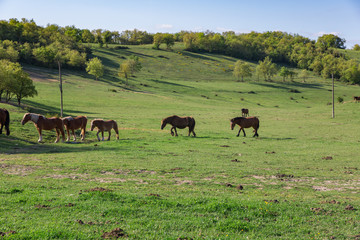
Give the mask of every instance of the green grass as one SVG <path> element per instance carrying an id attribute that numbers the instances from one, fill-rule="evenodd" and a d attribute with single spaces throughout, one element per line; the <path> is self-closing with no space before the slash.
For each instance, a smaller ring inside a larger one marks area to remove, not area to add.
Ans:
<path id="1" fill-rule="evenodd" d="M 128 49 L 94 49 L 93 54 L 101 58 L 106 65 L 106 74 L 99 82 L 82 72 L 64 71 L 64 115 L 87 115 L 89 119 L 100 118 L 117 120 L 120 128 L 120 141 L 97 142 L 95 132 L 88 132 L 85 142 L 76 144 L 68 143 L 54 144 L 55 132 L 44 132 L 44 143 L 37 144 L 37 132 L 31 123 L 21 126 L 20 121 L 26 110 L 51 116 L 59 113 L 58 82 L 42 81 L 34 83 L 39 93 L 37 97 L 24 100 L 25 109 L 1 103 L 0 107 L 6 107 L 11 113 L 11 137 L 0 135 L 0 232 L 6 233 L 4 239 L 100 239 L 104 233 L 121 227 L 128 239 L 311 239 L 349 239 L 359 234 L 359 133 L 359 105 L 352 101 L 352 95 L 358 95 L 359 87 L 336 83 L 336 96 L 344 97 L 344 103 L 335 105 L 336 119 L 331 119 L 331 84 L 314 76 L 304 84 L 300 79 L 283 83 L 280 77 L 271 82 L 258 81 L 256 77 L 238 83 L 229 70 L 236 60 L 222 55 L 196 54 L 183 51 L 181 45 L 176 45 L 173 51 L 157 51 L 148 46 L 132 46 Z M 196 138 L 187 136 L 187 130 L 177 130 L 180 136 L 176 138 L 169 135 L 170 127 L 160 130 L 160 119 L 173 114 L 193 116 L 196 120 Z M 242 107 L 248 108 L 251 114 L 260 118 L 259 138 L 252 138 L 252 130 L 246 129 L 247 137 L 236 137 L 238 128 L 231 132 L 229 119 L 239 115 Z M 143 69 L 125 85 L 125 80 L 117 78 L 116 71 L 123 58 L 133 54 L 141 58 Z M 34 70 L 56 79 L 57 71 L 26 66 L 27 70 Z M 356 210 L 347 210 L 349 204 Z"/>

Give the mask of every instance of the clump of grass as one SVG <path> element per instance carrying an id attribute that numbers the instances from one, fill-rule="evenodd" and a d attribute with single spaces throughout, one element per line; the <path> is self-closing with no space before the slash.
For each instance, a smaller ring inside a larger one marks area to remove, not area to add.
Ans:
<path id="1" fill-rule="evenodd" d="M 289 92 L 294 93 L 301 93 L 299 90 L 295 89 L 290 89 Z"/>
<path id="2" fill-rule="evenodd" d="M 339 96 L 337 99 L 337 100 L 339 103 L 343 103 L 344 99 L 343 98 Z"/>

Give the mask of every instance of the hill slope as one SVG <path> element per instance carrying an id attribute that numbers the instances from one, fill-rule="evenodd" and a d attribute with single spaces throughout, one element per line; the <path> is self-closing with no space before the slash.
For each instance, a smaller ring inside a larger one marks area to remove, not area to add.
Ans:
<path id="1" fill-rule="evenodd" d="M 59 113 L 59 94 L 56 71 L 25 65 L 25 69 L 36 73 L 38 96 L 24 101 L 26 109 L 0 103 L 0 107 L 6 107 L 11 113 L 11 137 L 0 135 L 1 183 L 0 201 L 4 218 L 0 218 L 0 230 L 9 238 L 35 238 L 99 239 L 106 232 L 126 236 L 130 239 L 239 239 L 245 238 L 274 239 L 314 238 L 323 239 L 334 237 L 345 239 L 356 235 L 360 230 L 356 219 L 359 209 L 359 187 L 358 151 L 360 127 L 358 105 L 352 101 L 352 95 L 359 95 L 359 87 L 336 83 L 336 97 L 343 96 L 345 103 L 336 103 L 336 118 L 331 120 L 331 86 L 327 81 L 314 77 L 304 83 L 299 80 L 284 83 L 277 78 L 272 82 L 265 82 L 254 77 L 241 83 L 234 79 L 230 70 L 236 59 L 218 55 L 183 52 L 179 44 L 173 51 L 157 51 L 148 46 L 132 46 L 128 49 L 93 49 L 93 55 L 101 58 L 106 67 L 106 75 L 98 82 L 82 72 L 64 71 L 64 115 L 87 115 L 89 119 L 100 118 L 117 120 L 120 127 L 120 141 L 96 142 L 95 132 L 88 132 L 85 142 L 76 144 L 66 143 L 54 144 L 55 136 L 54 131 L 44 132 L 44 144 L 37 144 L 37 132 L 32 124 L 21 125 L 20 121 L 26 110 L 51 116 Z M 187 130 L 178 130 L 180 136 L 176 138 L 170 135 L 169 126 L 160 131 L 160 119 L 173 114 L 193 116 L 196 120 L 196 138 L 187 137 Z M 230 131 L 229 119 L 239 115 L 242 107 L 248 108 L 251 114 L 260 118 L 259 138 L 252 138 L 252 129 L 246 129 L 247 137 L 235 137 L 239 128 Z M 141 57 L 143 69 L 126 84 L 116 74 L 120 61 L 132 54 Z"/>

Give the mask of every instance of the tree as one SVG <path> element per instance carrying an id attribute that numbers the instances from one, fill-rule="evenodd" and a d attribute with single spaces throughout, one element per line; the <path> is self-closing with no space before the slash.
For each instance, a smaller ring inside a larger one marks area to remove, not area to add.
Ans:
<path id="1" fill-rule="evenodd" d="M 299 77 L 302 78 L 303 78 L 303 82 L 306 82 L 306 80 L 309 76 L 309 74 L 307 70 L 305 69 L 304 69 L 300 72 Z"/>
<path id="2" fill-rule="evenodd" d="M 285 81 L 285 80 L 289 75 L 290 71 L 289 73 L 289 69 L 283 66 L 283 68 L 282 66 L 279 72 L 279 76 L 283 77 L 283 81 Z"/>
<path id="3" fill-rule="evenodd" d="M 321 48 L 321 49 L 336 48 L 345 49 L 345 39 L 343 39 L 333 34 L 325 34 L 318 38 L 318 39 L 316 43 L 316 46 Z"/>
<path id="4" fill-rule="evenodd" d="M 123 62 L 120 66 L 118 74 L 121 77 L 125 77 L 126 81 L 126 84 L 128 84 L 128 78 L 135 73 L 140 71 L 142 67 L 138 57 L 136 56 L 130 56 L 130 58 Z"/>
<path id="5" fill-rule="evenodd" d="M 353 46 L 353 50 L 358 51 L 360 51 L 360 45 L 358 44 L 356 44 Z"/>
<path id="6" fill-rule="evenodd" d="M 96 57 L 91 59 L 86 63 L 86 71 L 90 74 L 94 76 L 95 76 L 96 80 L 98 80 L 98 78 L 103 76 L 104 72 L 104 67 L 100 59 Z"/>
<path id="7" fill-rule="evenodd" d="M 272 63 L 272 60 L 267 56 L 263 61 L 259 61 L 259 66 L 258 64 L 257 70 L 260 74 L 264 76 L 265 80 L 270 80 L 272 76 L 274 76 L 277 72 L 278 71 L 276 65 L 277 64 Z"/>
<path id="8" fill-rule="evenodd" d="M 163 34 L 161 33 L 156 33 L 153 40 L 153 48 L 157 50 L 159 49 L 162 42 Z"/>
<path id="9" fill-rule="evenodd" d="M 0 101 L 1 99 L 2 92 L 6 92 L 6 101 L 8 101 L 13 97 L 11 96 L 15 94 L 19 107 L 22 99 L 26 97 L 32 97 L 38 94 L 33 83 L 28 74 L 23 71 L 21 65 L 18 63 L 13 63 L 7 60 L 0 60 Z"/>
<path id="10" fill-rule="evenodd" d="M 165 33 L 164 35 L 163 33 L 162 40 L 161 42 L 166 44 L 168 50 L 170 50 L 173 45 L 174 45 L 175 41 L 175 39 L 173 35 L 168 33 Z"/>
<path id="11" fill-rule="evenodd" d="M 251 77 L 252 75 L 252 70 L 249 64 L 245 62 L 238 60 L 235 64 L 233 74 L 235 77 L 239 79 L 241 76 L 241 81 L 243 81 L 243 78 L 246 77 Z"/>

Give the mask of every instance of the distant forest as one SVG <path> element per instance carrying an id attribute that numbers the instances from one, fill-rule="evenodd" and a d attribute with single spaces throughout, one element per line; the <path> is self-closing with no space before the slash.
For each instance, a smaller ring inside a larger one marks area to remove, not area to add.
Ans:
<path id="1" fill-rule="evenodd" d="M 255 32 L 239 34 L 232 32 L 216 33 L 208 31 L 200 32 L 183 31 L 174 34 L 164 33 L 153 34 L 135 29 L 120 32 L 100 29 L 93 30 L 79 29 L 74 26 L 61 27 L 55 24 L 50 24 L 45 27 L 38 26 L 33 20 L 23 19 L 0 20 L 0 59 L 7 59 L 13 62 L 20 62 L 49 67 L 56 67 L 60 60 L 64 68 L 84 69 L 92 49 L 86 43 L 95 43 L 102 47 L 106 47 L 110 44 L 131 45 L 152 44 L 155 49 L 159 49 L 161 44 L 165 44 L 167 49 L 171 49 L 175 42 L 183 42 L 186 51 L 222 54 L 249 61 L 260 61 L 268 57 L 274 62 L 285 64 L 302 69 L 310 70 L 326 78 L 333 76 L 337 79 L 354 84 L 360 84 L 360 63 L 354 59 L 349 59 L 337 49 L 345 49 L 345 40 L 335 35 L 327 34 L 319 37 L 316 41 L 299 35 L 279 31 L 259 33 Z"/>

